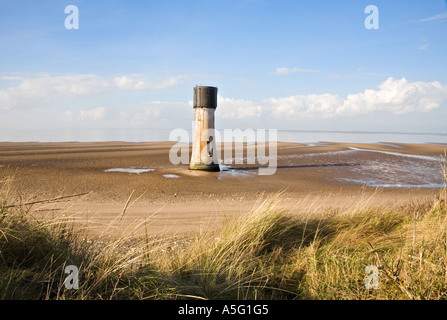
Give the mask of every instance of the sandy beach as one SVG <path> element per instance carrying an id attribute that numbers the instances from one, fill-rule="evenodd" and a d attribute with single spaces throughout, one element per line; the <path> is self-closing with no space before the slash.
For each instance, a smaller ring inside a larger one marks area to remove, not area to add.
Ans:
<path id="1" fill-rule="evenodd" d="M 32 208 L 43 215 L 75 216 L 79 224 L 86 224 L 92 232 L 120 232 L 133 225 L 145 226 L 141 230 L 155 234 L 182 234 L 216 227 L 218 221 L 225 216 L 237 214 L 254 206 L 256 202 L 272 194 L 283 192 L 284 204 L 293 214 L 302 214 L 307 207 L 341 210 L 375 194 L 367 203 L 371 206 L 393 206 L 432 197 L 438 193 L 443 181 L 440 171 L 439 158 L 446 146 L 401 143 L 371 144 L 323 143 L 309 145 L 290 143 L 278 143 L 278 168 L 274 175 L 258 175 L 257 165 L 231 164 L 225 171 L 217 172 L 189 171 L 187 165 L 172 165 L 169 160 L 169 151 L 173 142 L 159 142 L 137 143 L 113 142 L 81 143 L 74 142 L 58 143 L 4 143 L 0 144 L 0 181 L 12 176 L 12 193 L 19 204 L 36 202 Z M 50 199 L 54 201 L 39 202 Z"/>

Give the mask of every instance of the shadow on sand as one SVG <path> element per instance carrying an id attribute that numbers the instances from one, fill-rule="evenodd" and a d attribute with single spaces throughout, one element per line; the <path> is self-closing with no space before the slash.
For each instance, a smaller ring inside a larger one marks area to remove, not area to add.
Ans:
<path id="1" fill-rule="evenodd" d="M 278 169 L 299 168 L 308 168 L 329 167 L 335 167 L 356 166 L 360 166 L 360 164 L 358 163 L 340 163 L 338 164 L 320 164 L 300 165 L 283 166 L 279 166 L 275 167 Z M 268 167 L 254 166 L 252 167 L 227 167 L 221 168 L 221 171 L 236 170 L 256 170 L 260 168 L 266 168 Z"/>

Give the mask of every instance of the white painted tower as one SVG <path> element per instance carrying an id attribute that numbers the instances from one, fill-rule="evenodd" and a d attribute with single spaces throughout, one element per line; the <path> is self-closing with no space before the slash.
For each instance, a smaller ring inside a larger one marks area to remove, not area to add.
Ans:
<path id="1" fill-rule="evenodd" d="M 215 137 L 215 119 L 214 115 L 217 107 L 217 88 L 209 86 L 196 86 L 194 89 L 194 138 L 192 148 L 192 154 L 189 169 L 193 170 L 216 171 L 220 170 L 217 157 Z"/>

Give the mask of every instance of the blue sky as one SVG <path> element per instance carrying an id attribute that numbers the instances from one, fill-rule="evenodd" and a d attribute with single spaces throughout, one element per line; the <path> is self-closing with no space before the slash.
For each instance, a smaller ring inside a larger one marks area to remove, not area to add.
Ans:
<path id="1" fill-rule="evenodd" d="M 7 130 L 50 128 L 190 128 L 193 115 L 191 104 L 193 88 L 196 84 L 219 87 L 219 102 L 216 125 L 221 128 L 266 128 L 308 130 L 343 130 L 434 132 L 446 132 L 447 106 L 447 4 L 445 0 L 409 1 L 322 1 L 215 0 L 211 1 L 126 1 L 122 0 L 94 1 L 27 1 L 0 1 L 0 126 Z M 369 5 L 376 5 L 379 11 L 379 30 L 369 30 L 364 27 L 365 9 Z M 76 5 L 79 10 L 79 30 L 67 30 L 64 25 L 67 5 Z"/>

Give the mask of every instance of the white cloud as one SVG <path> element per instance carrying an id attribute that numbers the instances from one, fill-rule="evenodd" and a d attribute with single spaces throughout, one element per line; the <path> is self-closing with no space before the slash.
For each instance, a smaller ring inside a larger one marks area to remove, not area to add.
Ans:
<path id="1" fill-rule="evenodd" d="M 443 86 L 438 82 L 410 82 L 403 78 L 399 80 L 390 77 L 379 85 L 377 89 L 368 89 L 363 92 L 349 95 L 345 98 L 334 94 L 322 94 L 298 95 L 281 98 L 270 98 L 257 103 L 253 101 L 219 97 L 219 110 L 221 116 L 225 118 L 272 117 L 286 120 L 294 120 L 315 116 L 327 118 L 337 116 L 350 116 L 371 114 L 379 112 L 398 115 L 419 112 L 428 112 L 440 107 L 443 103 L 447 103 L 447 86 Z"/>
<path id="2" fill-rule="evenodd" d="M 103 119 L 103 118 L 106 113 L 106 109 L 103 107 L 98 107 L 100 108 L 96 108 L 87 110 L 83 110 L 79 111 L 79 119 L 82 120 L 99 120 Z"/>
<path id="3" fill-rule="evenodd" d="M 136 89 L 138 90 L 143 89 L 148 86 L 147 85 L 144 81 L 134 78 L 130 76 L 119 76 L 121 77 L 116 77 L 114 78 L 114 82 L 115 86 L 119 88 L 130 89 Z"/>
<path id="4" fill-rule="evenodd" d="M 0 109 L 10 109 L 15 107 L 28 108 L 35 106 L 67 102 L 80 97 L 97 95 L 113 88 L 132 90 L 161 90 L 175 86 L 181 83 L 183 79 L 187 78 L 187 75 L 180 75 L 157 81 L 145 81 L 142 76 L 130 75 L 124 75 L 111 80 L 101 76 L 92 74 L 82 74 L 78 75 L 56 76 L 43 75 L 35 78 L 14 76 L 4 76 L 1 80 L 16 81 L 20 82 L 16 85 L 0 91 Z"/>
<path id="5" fill-rule="evenodd" d="M 425 43 L 423 44 L 417 48 L 419 49 L 417 50 L 426 50 L 432 45 L 429 43 Z"/>
<path id="6" fill-rule="evenodd" d="M 297 67 L 292 68 L 288 68 L 284 67 L 284 68 L 279 67 L 271 74 L 282 75 L 286 75 L 292 73 L 315 73 L 322 72 L 319 70 L 310 69 L 296 68 Z"/>
<path id="7" fill-rule="evenodd" d="M 314 115 L 331 116 L 335 114 L 337 106 L 341 105 L 343 103 L 343 99 L 337 95 L 329 94 L 316 95 L 312 94 L 310 95 L 299 95 L 283 98 L 272 98 L 264 100 L 267 109 L 271 110 L 272 114 L 277 117 L 285 117 L 285 119 L 290 119 L 306 115 Z"/>
<path id="8" fill-rule="evenodd" d="M 401 114 L 417 112 L 426 112 L 431 111 L 439 107 L 447 101 L 447 87 L 442 85 L 438 82 L 409 82 L 404 78 L 397 80 L 391 77 L 378 86 L 379 90 L 368 89 L 361 93 L 348 95 L 341 106 L 337 107 L 336 114 L 367 114 L 380 111 L 395 114 Z"/>
<path id="9" fill-rule="evenodd" d="M 22 107 L 38 105 L 40 103 L 52 103 L 56 101 L 64 101 L 78 97 L 85 96 L 98 93 L 110 86 L 106 81 L 97 75 L 87 74 L 81 75 L 59 76 L 44 76 L 36 78 L 13 77 L 21 82 L 17 86 L 8 88 L 0 91 L 0 108 L 5 109 L 9 109 L 17 106 Z M 3 79 L 11 80 L 11 77 L 3 77 Z"/>
<path id="10" fill-rule="evenodd" d="M 113 107 L 118 110 L 119 118 L 119 122 L 131 125 L 147 125 L 161 120 L 165 121 L 173 120 L 175 121 L 183 118 L 177 115 L 186 115 L 189 111 L 192 115 L 192 108 L 185 102 L 150 101 L 145 103 L 118 105 Z"/>
<path id="11" fill-rule="evenodd" d="M 138 90 L 160 90 L 170 88 L 175 86 L 181 84 L 183 79 L 188 78 L 188 75 L 180 75 L 174 76 L 164 80 L 158 81 L 148 81 L 143 79 L 143 76 L 139 75 L 123 75 L 125 76 L 114 77 L 114 85 L 119 88 L 123 89 Z"/>
<path id="12" fill-rule="evenodd" d="M 69 110 L 64 112 L 62 116 L 62 120 L 71 122 L 74 121 L 82 121 L 101 120 L 103 119 L 106 113 L 106 108 L 104 107 L 97 107 L 99 108 L 95 108 L 86 110 L 73 111 Z"/>
<path id="13" fill-rule="evenodd" d="M 73 112 L 68 110 L 69 111 L 65 111 L 61 118 L 62 118 L 63 121 L 73 121 L 74 119 L 74 114 Z"/>
<path id="14" fill-rule="evenodd" d="M 418 22 L 425 22 L 439 20 L 447 19 L 447 12 L 443 12 L 445 13 L 438 14 L 428 18 L 418 20 L 420 21 Z"/>
<path id="15" fill-rule="evenodd" d="M 259 104 L 252 101 L 240 99 L 226 98 L 218 95 L 218 106 L 216 113 L 219 117 L 226 118 L 249 118 L 258 117 L 262 114 L 263 110 L 263 106 Z"/>

